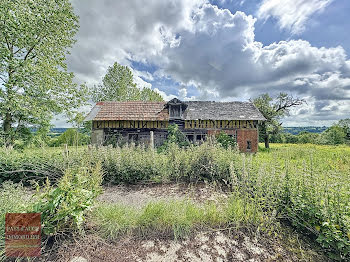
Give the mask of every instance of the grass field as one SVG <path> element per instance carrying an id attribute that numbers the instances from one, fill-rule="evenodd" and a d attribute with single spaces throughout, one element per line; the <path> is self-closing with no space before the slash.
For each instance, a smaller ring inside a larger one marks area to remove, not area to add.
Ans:
<path id="1" fill-rule="evenodd" d="M 30 177 L 38 181 L 44 181 L 47 175 L 59 180 L 69 168 L 71 174 L 75 167 L 94 166 L 100 163 L 104 176 L 103 180 L 105 184 L 122 184 L 146 182 L 159 183 L 176 182 L 189 183 L 201 181 L 222 186 L 228 189 L 232 195 L 228 200 L 215 207 L 208 203 L 201 205 L 191 202 L 151 203 L 140 210 L 118 204 L 106 205 L 97 205 L 86 219 L 92 219 L 104 237 L 114 239 L 124 234 L 155 232 L 170 234 L 177 238 L 202 228 L 220 228 L 229 226 L 242 225 L 254 228 L 263 228 L 270 232 L 274 230 L 274 223 L 289 224 L 301 233 L 315 240 L 329 257 L 336 260 L 349 260 L 350 245 L 350 146 L 334 146 L 279 144 L 271 144 L 271 149 L 260 148 L 258 154 L 239 154 L 236 150 L 224 149 L 216 145 L 205 144 L 187 149 L 180 149 L 174 146 L 165 152 L 159 153 L 149 149 L 130 146 L 123 148 L 108 148 L 89 150 L 85 147 L 70 148 L 68 154 L 61 149 L 37 149 L 21 152 L 0 150 L 0 177 L 2 181 L 9 180 L 17 182 L 24 180 L 28 183 Z M 70 192 L 75 193 L 78 189 L 74 187 L 75 183 L 69 182 Z"/>

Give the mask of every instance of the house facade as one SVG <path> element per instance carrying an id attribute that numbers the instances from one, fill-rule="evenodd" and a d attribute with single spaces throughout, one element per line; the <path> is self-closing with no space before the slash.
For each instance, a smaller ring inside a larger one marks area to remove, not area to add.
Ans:
<path id="1" fill-rule="evenodd" d="M 108 101 L 104 102 L 98 102 L 93 108 L 85 120 L 92 121 L 92 144 L 102 145 L 106 140 L 115 137 L 126 142 L 134 142 L 147 144 L 151 143 L 157 146 L 161 145 L 167 137 L 167 129 L 170 124 L 177 124 L 179 128 L 186 136 L 189 141 L 196 143 L 204 140 L 208 137 L 219 133 L 222 131 L 233 137 L 236 141 L 241 152 L 256 152 L 258 148 L 258 121 L 264 121 L 265 119 L 258 109 L 251 102 L 225 102 L 203 101 L 182 101 L 175 98 L 168 102 L 151 102 L 139 101 L 117 102 Z"/>

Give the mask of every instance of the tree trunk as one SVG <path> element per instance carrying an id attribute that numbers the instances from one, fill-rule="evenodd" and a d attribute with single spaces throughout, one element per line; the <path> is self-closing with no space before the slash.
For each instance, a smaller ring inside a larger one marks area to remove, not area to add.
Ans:
<path id="1" fill-rule="evenodd" d="M 3 122 L 3 127 L 5 138 L 5 146 L 8 146 L 12 141 L 10 132 L 12 127 L 12 118 L 10 113 L 6 113 L 5 116 L 5 118 Z"/>
<path id="2" fill-rule="evenodd" d="M 269 148 L 269 136 L 267 133 L 264 137 L 265 148 Z"/>

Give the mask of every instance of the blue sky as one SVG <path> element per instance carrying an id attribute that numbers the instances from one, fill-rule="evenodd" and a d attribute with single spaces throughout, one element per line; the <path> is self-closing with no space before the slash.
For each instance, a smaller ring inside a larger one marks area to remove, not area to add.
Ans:
<path id="1" fill-rule="evenodd" d="M 266 92 L 273 95 L 283 92 L 306 99 L 308 103 L 292 111 L 291 116 L 284 119 L 284 126 L 329 125 L 342 118 L 350 117 L 350 38 L 350 23 L 347 17 L 350 12 L 350 1 L 346 0 L 201 0 L 125 0 L 121 1 L 105 0 L 88 0 L 84 1 L 73 0 L 73 5 L 80 18 L 80 28 L 77 38 L 77 42 L 67 60 L 68 68 L 75 73 L 77 82 L 92 85 L 99 83 L 108 68 L 116 61 L 132 67 L 138 87 L 148 86 L 160 92 L 166 100 L 175 97 L 186 100 L 210 100 L 223 101 L 248 100 Z M 56 126 L 67 126 L 64 119 L 55 120 Z M 89 111 L 89 106 L 83 109 Z"/>

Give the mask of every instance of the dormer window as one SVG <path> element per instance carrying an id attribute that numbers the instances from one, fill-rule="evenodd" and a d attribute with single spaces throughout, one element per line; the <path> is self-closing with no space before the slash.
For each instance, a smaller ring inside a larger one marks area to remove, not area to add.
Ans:
<path id="1" fill-rule="evenodd" d="M 169 110 L 170 118 L 181 118 L 181 114 L 182 116 L 181 111 L 182 111 L 181 108 L 181 104 L 179 105 L 171 105 L 169 106 Z"/>
<path id="2" fill-rule="evenodd" d="M 182 119 L 182 115 L 184 110 L 186 109 L 187 105 L 183 103 L 183 102 L 176 98 L 175 98 L 171 100 L 167 103 L 167 105 L 169 109 L 169 118 L 172 119 Z"/>

